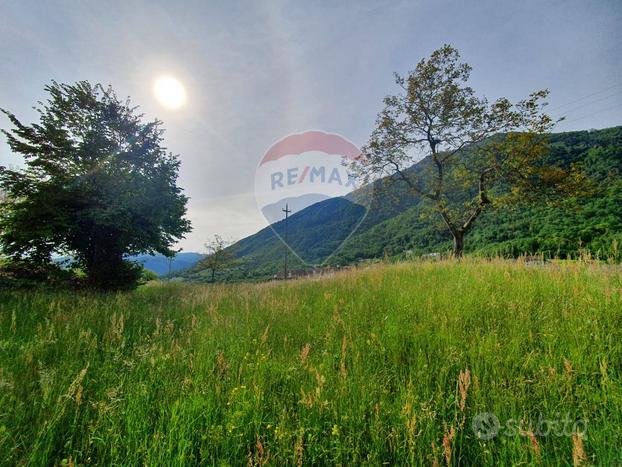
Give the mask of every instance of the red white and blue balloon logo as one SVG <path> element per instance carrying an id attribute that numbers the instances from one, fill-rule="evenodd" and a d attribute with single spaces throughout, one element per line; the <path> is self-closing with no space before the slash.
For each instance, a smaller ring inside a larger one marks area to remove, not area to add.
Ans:
<path id="1" fill-rule="evenodd" d="M 309 265 L 320 265 L 326 263 L 347 241 L 359 227 L 367 214 L 372 196 L 371 186 L 361 187 L 347 169 L 348 164 L 362 157 L 360 149 L 341 135 L 312 130 L 287 136 L 276 142 L 265 152 L 256 169 L 255 182 L 255 198 L 259 209 L 274 232 L 303 263 Z M 285 223 L 285 210 L 289 217 Z"/>

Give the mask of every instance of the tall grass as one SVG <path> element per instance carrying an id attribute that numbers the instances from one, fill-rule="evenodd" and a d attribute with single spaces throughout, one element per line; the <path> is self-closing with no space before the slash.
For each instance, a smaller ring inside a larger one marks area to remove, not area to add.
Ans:
<path id="1" fill-rule="evenodd" d="M 331 278 L 252 285 L 195 286 L 177 284 L 148 286 L 131 293 L 108 295 L 74 294 L 59 292 L 5 292 L 0 297 L 0 464 L 120 464 L 289 465 L 316 464 L 530 464 L 570 465 L 622 463 L 622 275 L 619 269 L 582 264 L 535 267 L 516 262 L 466 260 L 458 264 L 447 262 L 398 264 L 345 273 Z M 484 412 L 496 415 L 502 431 L 493 439 L 479 439 L 472 421 Z M 536 422 L 568 418 L 576 429 L 561 436 L 543 432 Z M 505 430 L 511 420 L 516 420 L 516 431 Z"/>

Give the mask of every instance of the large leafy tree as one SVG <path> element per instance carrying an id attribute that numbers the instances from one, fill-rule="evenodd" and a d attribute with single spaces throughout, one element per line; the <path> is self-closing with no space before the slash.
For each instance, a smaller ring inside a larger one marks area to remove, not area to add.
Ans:
<path id="1" fill-rule="evenodd" d="M 190 230 L 190 223 L 185 218 L 187 198 L 176 184 L 180 161 L 162 146 L 162 130 L 160 121 L 143 122 L 142 116 L 128 101 L 121 101 L 111 89 L 84 81 L 71 85 L 54 82 L 44 88 L 49 94 L 48 100 L 38 104 L 39 122 L 25 125 L 11 112 L 4 110 L 14 127 L 3 131 L 13 152 L 22 155 L 25 161 L 24 170 L 0 169 L 0 187 L 6 192 L 7 198 L 2 207 L 0 222 L 0 241 L 3 252 L 15 260 L 40 265 L 50 265 L 54 254 L 71 255 L 85 272 L 91 285 L 102 288 L 115 288 L 131 286 L 136 282 L 139 272 L 134 264 L 123 260 L 128 255 L 144 252 L 171 254 L 170 246 Z"/>
<path id="2" fill-rule="evenodd" d="M 569 186 L 570 169 L 551 166 L 546 160 L 547 150 L 546 137 L 555 123 L 543 110 L 548 91 L 538 91 L 515 104 L 503 97 L 492 103 L 477 95 L 469 85 L 471 66 L 461 62 L 459 52 L 450 46 L 445 45 L 417 64 L 416 68 L 405 76 L 395 75 L 401 93 L 386 97 L 370 139 L 363 149 L 364 156 L 350 166 L 353 172 L 367 181 L 382 176 L 390 183 L 402 183 L 426 201 L 428 206 L 438 215 L 454 239 L 454 255 L 459 258 L 463 253 L 465 236 L 483 211 L 496 203 L 520 200 L 541 200 L 561 195 Z"/>

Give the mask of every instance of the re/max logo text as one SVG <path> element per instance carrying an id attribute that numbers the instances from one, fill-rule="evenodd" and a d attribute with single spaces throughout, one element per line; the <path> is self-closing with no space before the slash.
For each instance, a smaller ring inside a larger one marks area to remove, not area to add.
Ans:
<path id="1" fill-rule="evenodd" d="M 320 183 L 335 184 L 346 187 L 356 188 L 355 182 L 355 178 L 346 174 L 342 174 L 337 167 L 328 170 L 323 166 L 306 166 L 301 170 L 297 167 L 290 168 L 285 171 L 279 171 L 271 173 L 271 189 L 274 190 L 278 188 L 282 188 L 286 185 L 293 185 L 303 183 L 307 181 L 310 183 Z"/>

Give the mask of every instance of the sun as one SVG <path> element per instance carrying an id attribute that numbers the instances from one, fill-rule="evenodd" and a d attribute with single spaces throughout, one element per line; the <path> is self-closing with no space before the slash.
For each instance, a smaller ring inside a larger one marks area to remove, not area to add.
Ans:
<path id="1" fill-rule="evenodd" d="M 166 108 L 174 110 L 182 108 L 186 101 L 186 92 L 182 82 L 171 76 L 160 76 L 154 81 L 153 91 L 156 98 Z"/>

